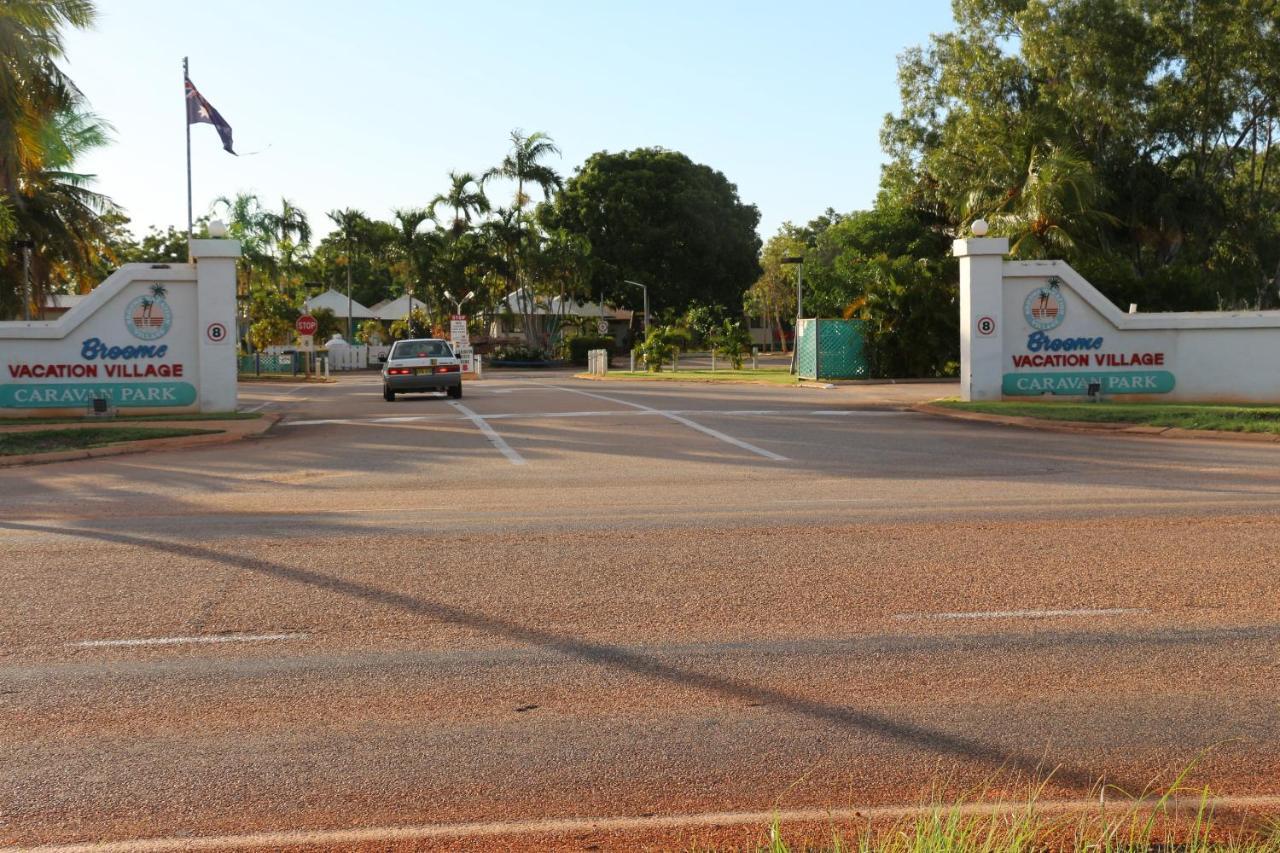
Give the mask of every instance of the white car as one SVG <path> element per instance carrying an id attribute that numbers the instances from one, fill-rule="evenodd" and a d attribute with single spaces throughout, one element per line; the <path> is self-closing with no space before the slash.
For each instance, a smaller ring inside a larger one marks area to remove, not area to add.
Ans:
<path id="1" fill-rule="evenodd" d="M 446 391 L 450 398 L 457 399 L 462 397 L 461 363 L 455 354 L 449 342 L 441 339 L 410 339 L 396 342 L 386 358 L 382 371 L 384 400 L 393 402 L 398 394 Z"/>

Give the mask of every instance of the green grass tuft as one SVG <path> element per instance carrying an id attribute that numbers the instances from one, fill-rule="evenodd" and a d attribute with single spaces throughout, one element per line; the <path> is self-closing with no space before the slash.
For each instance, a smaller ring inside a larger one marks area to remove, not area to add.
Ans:
<path id="1" fill-rule="evenodd" d="M 963 411 L 1050 420 L 1141 425 L 1173 428 L 1264 433 L 1280 433 L 1280 406 L 1213 404 L 1198 405 L 1157 403 L 1135 404 L 1128 403 L 968 402 L 948 399 L 935 401 L 933 405 Z"/>

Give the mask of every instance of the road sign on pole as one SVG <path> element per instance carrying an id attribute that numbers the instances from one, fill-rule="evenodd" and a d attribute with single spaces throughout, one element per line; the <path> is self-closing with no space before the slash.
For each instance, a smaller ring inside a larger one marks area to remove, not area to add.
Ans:
<path id="1" fill-rule="evenodd" d="M 295 328 L 300 335 L 311 336 L 315 334 L 318 330 L 318 322 L 314 316 L 307 314 L 300 315 L 295 323 Z"/>

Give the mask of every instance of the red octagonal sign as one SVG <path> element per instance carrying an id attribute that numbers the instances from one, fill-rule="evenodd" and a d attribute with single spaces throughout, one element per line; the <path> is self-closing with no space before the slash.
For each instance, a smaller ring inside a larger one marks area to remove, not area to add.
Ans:
<path id="1" fill-rule="evenodd" d="M 307 314 L 299 316 L 295 323 L 295 327 L 298 333 L 302 335 L 314 335 L 318 329 L 318 322 L 314 316 Z"/>

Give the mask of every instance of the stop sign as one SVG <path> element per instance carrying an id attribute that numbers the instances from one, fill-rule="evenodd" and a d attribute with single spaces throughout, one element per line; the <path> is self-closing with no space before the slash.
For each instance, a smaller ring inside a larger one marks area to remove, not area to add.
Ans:
<path id="1" fill-rule="evenodd" d="M 295 327 L 298 333 L 302 335 L 314 335 L 318 329 L 318 322 L 314 316 L 307 314 L 299 316 L 295 323 Z"/>

